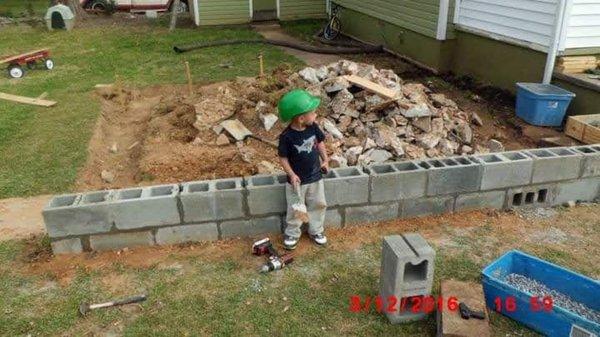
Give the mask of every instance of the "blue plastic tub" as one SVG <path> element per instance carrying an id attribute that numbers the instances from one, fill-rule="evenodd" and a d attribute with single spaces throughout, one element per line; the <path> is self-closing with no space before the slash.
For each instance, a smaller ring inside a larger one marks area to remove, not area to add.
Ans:
<path id="1" fill-rule="evenodd" d="M 560 126 L 562 123 L 569 105 L 575 94 L 556 86 L 550 84 L 532 83 L 517 83 L 516 115 L 532 125 L 543 126 Z"/>
<path id="2" fill-rule="evenodd" d="M 595 310 L 600 310 L 600 282 L 517 250 L 512 250 L 507 253 L 486 267 L 482 273 L 482 281 L 486 304 L 491 310 L 495 310 L 498 302 L 502 302 L 501 313 L 547 336 L 556 337 L 570 337 L 589 336 L 600 337 L 600 324 L 557 306 L 553 305 L 551 311 L 533 310 L 531 302 L 532 294 L 521 291 L 506 283 L 505 279 L 508 274 L 515 273 L 531 278 L 548 286 Z M 514 305 L 510 310 L 505 309 L 508 297 L 513 297 Z M 592 258 L 589 263 L 594 263 Z"/>

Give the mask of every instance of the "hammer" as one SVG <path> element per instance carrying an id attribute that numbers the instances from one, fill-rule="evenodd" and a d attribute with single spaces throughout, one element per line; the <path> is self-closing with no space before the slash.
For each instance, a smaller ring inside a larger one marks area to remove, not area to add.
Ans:
<path id="1" fill-rule="evenodd" d="M 147 295 L 139 295 L 141 296 L 136 296 L 129 298 L 108 302 L 104 303 L 94 304 L 82 303 L 79 307 L 79 312 L 81 316 L 84 316 L 91 311 L 95 309 L 104 308 L 123 305 L 127 304 L 143 302 L 147 299 Z"/>

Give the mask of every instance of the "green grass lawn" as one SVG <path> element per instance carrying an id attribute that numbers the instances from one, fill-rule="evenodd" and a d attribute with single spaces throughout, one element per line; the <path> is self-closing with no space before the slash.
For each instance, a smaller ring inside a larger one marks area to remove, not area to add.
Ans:
<path id="1" fill-rule="evenodd" d="M 48 32 L 43 29 L 23 26 L 4 26 L 0 35 L 0 55 L 20 53 L 41 47 L 51 47 L 56 66 L 53 71 L 37 70 L 30 71 L 20 80 L 9 79 L 5 73 L 0 78 L 0 92 L 34 97 L 48 91 L 48 98 L 59 102 L 54 108 L 41 108 L 4 101 L 0 102 L 0 198 L 65 192 L 69 190 L 75 179 L 78 168 L 84 163 L 87 153 L 86 148 L 100 108 L 99 103 L 92 94 L 93 86 L 99 83 L 112 83 L 116 80 L 136 86 L 166 83 L 185 83 L 183 60 L 190 62 L 195 83 L 232 79 L 236 76 L 251 76 L 257 73 L 257 56 L 262 50 L 268 70 L 283 62 L 299 65 L 300 61 L 274 47 L 257 45 L 226 46 L 180 54 L 172 52 L 173 45 L 206 40 L 255 38 L 259 36 L 247 27 L 222 27 L 178 29 L 170 34 L 161 20 L 154 25 L 127 27 L 121 24 L 109 24 L 91 28 L 77 28 L 70 32 Z M 233 68 L 224 69 L 217 65 L 224 62 L 232 62 Z"/>
<path id="2" fill-rule="evenodd" d="M 320 29 L 324 27 L 326 23 L 326 20 L 316 19 L 307 19 L 303 20 L 300 20 L 284 22 L 281 22 L 281 26 L 283 30 L 287 33 L 291 35 L 310 42 L 314 41 L 313 35 Z"/>

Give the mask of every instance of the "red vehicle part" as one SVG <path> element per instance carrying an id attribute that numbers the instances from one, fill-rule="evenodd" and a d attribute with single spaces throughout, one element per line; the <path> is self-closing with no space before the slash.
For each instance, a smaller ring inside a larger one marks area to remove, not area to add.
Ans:
<path id="1" fill-rule="evenodd" d="M 26 64 L 29 69 L 34 69 L 38 61 L 42 61 L 44 66 L 48 70 L 52 70 L 54 67 L 54 63 L 50 56 L 50 49 L 41 49 L 14 56 L 11 56 L 0 60 L 0 64 L 8 64 L 8 68 L 7 68 L 9 76 L 13 78 L 20 78 L 24 76 L 25 72 L 23 68 Z"/>

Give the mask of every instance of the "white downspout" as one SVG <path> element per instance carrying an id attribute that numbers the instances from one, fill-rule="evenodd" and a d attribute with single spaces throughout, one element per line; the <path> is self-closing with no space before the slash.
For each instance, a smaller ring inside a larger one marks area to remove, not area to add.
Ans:
<path id="1" fill-rule="evenodd" d="M 559 0 L 557 4 L 556 19 L 555 17 L 553 37 L 550 44 L 548 50 L 545 68 L 542 83 L 546 84 L 550 84 L 555 64 L 555 60 L 557 55 L 561 38 L 561 33 L 563 25 L 566 5 L 568 0 Z"/>
<path id="2" fill-rule="evenodd" d="M 199 10 L 200 12 L 199 4 L 199 0 L 193 0 L 194 8 L 194 19 L 196 26 L 200 26 L 200 19 Z"/>

